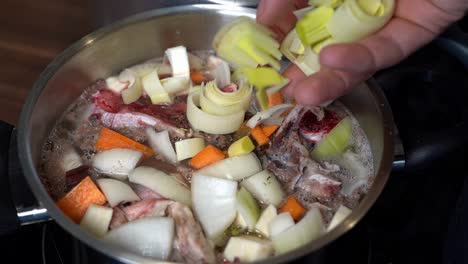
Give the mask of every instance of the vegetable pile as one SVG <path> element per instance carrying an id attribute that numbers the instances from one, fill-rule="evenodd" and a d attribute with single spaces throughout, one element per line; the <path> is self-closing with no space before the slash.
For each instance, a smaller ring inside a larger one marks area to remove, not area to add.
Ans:
<path id="1" fill-rule="evenodd" d="M 102 240 L 141 255 L 174 262 L 173 255 L 180 256 L 179 261 L 212 263 L 216 261 L 215 252 L 221 253 L 225 261 L 255 261 L 295 250 L 318 238 L 338 225 L 353 211 L 343 201 L 331 209 L 321 203 L 323 197 L 317 196 L 312 204 L 285 185 L 285 175 L 270 168 L 273 161 L 270 150 L 284 144 L 290 144 L 284 153 L 274 154 L 293 159 L 289 164 L 300 167 L 300 173 L 308 173 L 307 167 L 316 164 L 316 170 L 294 182 L 299 188 L 303 179 L 311 181 L 310 186 L 326 194 L 343 183 L 325 173 L 340 171 L 340 166 L 365 180 L 367 170 L 353 151 L 352 140 L 355 133 L 352 117 L 345 113 L 337 114 L 328 109 L 317 107 L 302 115 L 299 121 L 292 120 L 302 108 L 282 97 L 281 89 L 290 82 L 279 73 L 282 53 L 308 74 L 319 69 L 317 56 L 321 48 L 331 43 L 356 41 L 379 29 L 391 16 L 394 4 L 392 0 L 310 0 L 311 6 L 295 13 L 300 19 L 280 47 L 272 32 L 248 18 L 240 18 L 222 28 L 214 38 L 213 47 L 220 58 L 213 55 L 203 58 L 191 53 L 183 46 L 168 48 L 162 61 L 151 60 L 125 69 L 117 75 L 106 79 L 104 85 L 92 98 L 107 95 L 91 102 L 96 110 L 81 127 L 94 126 L 88 131 L 100 131 L 91 137 L 93 141 L 90 149 L 75 149 L 82 145 L 78 141 L 64 157 L 61 164 L 70 180 L 70 189 L 55 202 L 62 211 L 85 230 Z M 178 112 L 184 113 L 179 119 L 187 123 L 177 128 L 169 122 Z M 79 155 L 86 151 L 93 154 L 88 161 Z M 336 160 L 337 171 L 326 164 Z M 346 190 L 350 195 L 357 187 L 349 185 Z M 294 135 L 301 136 L 301 141 L 295 141 Z M 289 131 L 296 133 L 283 139 Z"/>

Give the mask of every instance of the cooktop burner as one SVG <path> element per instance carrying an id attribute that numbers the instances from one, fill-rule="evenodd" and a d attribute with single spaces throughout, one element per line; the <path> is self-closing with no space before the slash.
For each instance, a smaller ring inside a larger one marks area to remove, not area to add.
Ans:
<path id="1" fill-rule="evenodd" d="M 405 147 L 430 146 L 420 153 L 407 153 L 416 157 L 433 158 L 438 161 L 426 166 L 418 166 L 406 171 L 393 172 L 384 191 L 366 216 L 349 232 L 316 254 L 298 260 L 294 263 L 362 263 L 377 264 L 400 263 L 468 263 L 468 237 L 467 228 L 463 226 L 468 220 L 466 207 L 468 202 L 467 153 L 467 141 L 450 142 L 454 137 L 460 136 L 453 132 L 461 126 L 466 126 L 468 115 L 468 75 L 464 66 L 441 49 L 436 43 L 432 43 L 395 67 L 381 72 L 375 76 L 391 104 L 397 126 Z M 53 222 L 24 227 L 18 232 L 0 239 L 0 244 L 6 257 L 20 263 L 36 259 L 34 263 L 117 263 L 89 248 L 72 237 Z M 444 158 L 436 157 L 433 145 L 443 152 Z"/>

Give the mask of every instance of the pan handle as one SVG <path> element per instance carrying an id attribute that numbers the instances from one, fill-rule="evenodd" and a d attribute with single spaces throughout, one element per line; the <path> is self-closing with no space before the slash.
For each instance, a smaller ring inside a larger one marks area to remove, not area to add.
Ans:
<path id="1" fill-rule="evenodd" d="M 13 126 L 0 120 L 0 217 L 0 236 L 8 234 L 17 230 L 23 225 L 39 222 L 50 219 L 46 210 L 37 206 L 37 202 L 27 186 L 20 168 L 16 146 L 16 132 Z"/>
<path id="2" fill-rule="evenodd" d="M 412 172 L 417 171 L 421 171 L 437 164 L 437 162 L 445 160 L 447 157 L 451 157 L 455 154 L 463 155 L 464 150 L 468 144 L 468 122 L 465 120 L 456 126 L 449 128 L 441 128 L 439 131 L 435 131 L 414 137 L 408 138 L 402 137 L 403 144 L 405 152 L 404 159 L 400 158 L 396 158 L 393 167 L 395 171 Z M 443 50 L 455 58 L 468 69 L 468 34 L 461 29 L 456 23 L 434 41 L 434 43 Z"/>
<path id="3" fill-rule="evenodd" d="M 0 216 L 0 235 L 8 234 L 18 229 L 20 225 L 20 222 L 17 215 L 17 212 L 12 199 L 12 195 L 10 189 L 10 184 L 8 174 L 8 168 L 9 150 L 11 135 L 14 127 L 4 122 L 0 122 Z"/>

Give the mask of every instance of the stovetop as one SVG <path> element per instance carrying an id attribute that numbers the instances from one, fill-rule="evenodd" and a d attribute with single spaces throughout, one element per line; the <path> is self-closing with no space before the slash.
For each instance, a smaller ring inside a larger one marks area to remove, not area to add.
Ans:
<path id="1" fill-rule="evenodd" d="M 393 172 L 386 187 L 378 200 L 365 217 L 350 231 L 322 250 L 313 255 L 300 259 L 295 263 L 361 263 L 378 264 L 401 263 L 468 263 L 468 237 L 467 228 L 462 225 L 468 222 L 466 211 L 468 199 L 467 160 L 467 146 L 459 145 L 431 164 L 408 171 Z M 450 130 L 464 124 L 468 119 L 468 75 L 465 67 L 453 57 L 449 55 L 435 43 L 432 43 L 393 68 L 378 73 L 375 77 L 384 91 L 391 105 L 399 132 L 406 146 L 414 147 L 441 138 L 451 137 Z M 34 263 L 115 263 L 114 261 L 87 247 L 69 235 L 53 222 L 22 227 L 17 233 L 0 238 L 0 244 L 3 254 L 19 263 L 27 263 L 34 259 Z"/>

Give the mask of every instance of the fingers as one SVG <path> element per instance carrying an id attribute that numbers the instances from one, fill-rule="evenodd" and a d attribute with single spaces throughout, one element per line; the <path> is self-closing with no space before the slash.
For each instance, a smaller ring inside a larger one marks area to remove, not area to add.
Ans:
<path id="1" fill-rule="evenodd" d="M 283 88 L 283 94 L 289 98 L 293 98 L 294 96 L 294 89 L 300 82 L 306 78 L 305 74 L 296 66 L 296 65 L 292 64 L 283 72 L 283 76 L 289 79 L 290 81 L 287 86 Z"/>
<path id="2" fill-rule="evenodd" d="M 286 35 L 294 26 L 297 20 L 293 13 L 294 10 L 307 6 L 307 0 L 261 0 L 258 6 L 257 13 L 257 22 L 264 25 L 268 27 L 276 34 L 279 41 L 282 41 Z"/>
<path id="3" fill-rule="evenodd" d="M 388 67 L 397 63 L 414 51 L 432 40 L 436 36 L 432 32 L 409 21 L 399 18 L 395 18 L 383 29 L 374 35 L 364 40 L 357 43 L 331 45 L 323 49 L 320 54 L 321 71 L 306 78 L 298 73 L 297 67 L 292 67 L 285 72 L 285 76 L 293 80 L 291 84 L 285 88 L 285 94 L 294 97 L 296 101 L 302 104 L 311 104 L 316 105 L 343 95 L 355 86 L 368 78 L 376 71 Z"/>
<path id="4" fill-rule="evenodd" d="M 369 78 L 370 74 L 368 73 L 351 73 L 328 69 L 323 69 L 299 82 L 293 89 L 294 97 L 297 103 L 305 105 L 318 105 L 322 103 L 336 98 L 345 94 L 361 82 Z"/>

